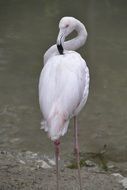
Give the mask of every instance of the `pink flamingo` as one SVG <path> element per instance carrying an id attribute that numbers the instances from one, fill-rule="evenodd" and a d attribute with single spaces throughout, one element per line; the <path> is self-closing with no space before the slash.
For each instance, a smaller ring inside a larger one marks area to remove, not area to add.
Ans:
<path id="1" fill-rule="evenodd" d="M 78 139 L 77 116 L 78 114 L 85 104 L 88 96 L 89 90 L 89 71 L 85 61 L 75 50 L 84 45 L 87 37 L 87 32 L 84 25 L 78 20 L 73 17 L 64 17 L 60 20 L 59 27 L 60 30 L 57 39 L 57 44 L 54 45 L 47 50 L 44 56 L 44 66 L 41 72 L 39 83 L 39 100 L 40 106 L 44 119 L 43 125 L 44 129 L 48 134 L 51 139 L 54 143 L 55 147 L 56 165 L 57 177 L 57 190 L 59 190 L 59 171 L 58 164 L 60 140 L 60 137 L 64 135 L 67 131 L 70 119 L 74 116 L 74 132 L 75 134 L 74 149 L 76 156 L 77 161 L 80 190 L 82 190 L 81 176 L 80 171 L 80 165 L 79 150 Z M 77 35 L 75 38 L 65 42 L 66 35 L 67 37 L 73 30 L 77 30 Z"/>

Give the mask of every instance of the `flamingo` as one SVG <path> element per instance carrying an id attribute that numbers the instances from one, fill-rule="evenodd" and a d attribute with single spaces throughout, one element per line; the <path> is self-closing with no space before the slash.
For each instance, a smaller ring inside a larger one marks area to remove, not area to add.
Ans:
<path id="1" fill-rule="evenodd" d="M 60 137 L 64 135 L 67 131 L 69 123 L 71 118 L 74 118 L 74 149 L 76 157 L 77 163 L 79 180 L 80 190 L 82 190 L 81 176 L 80 171 L 80 163 L 79 152 L 78 137 L 77 116 L 86 103 L 89 91 L 89 70 L 84 59 L 75 50 L 84 45 L 87 37 L 87 32 L 85 26 L 80 21 L 73 17 L 63 17 L 59 23 L 59 32 L 56 44 L 52 46 L 48 49 L 44 55 L 44 66 L 41 72 L 39 80 L 39 102 L 41 111 L 44 119 L 43 122 L 43 126 L 44 130 L 48 133 L 49 138 L 54 142 L 56 163 L 57 186 L 57 190 L 59 190 L 59 169 L 58 165 L 59 159 L 59 155 Z M 71 40 L 65 41 L 65 39 L 74 29 L 77 33 L 77 36 Z"/>

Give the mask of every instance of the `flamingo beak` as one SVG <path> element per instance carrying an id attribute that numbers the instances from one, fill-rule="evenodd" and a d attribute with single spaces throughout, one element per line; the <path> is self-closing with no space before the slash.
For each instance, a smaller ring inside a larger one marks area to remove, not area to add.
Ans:
<path id="1" fill-rule="evenodd" d="M 63 32 L 60 31 L 57 38 L 57 48 L 60 54 L 63 54 L 64 49 L 63 48 L 64 40 L 64 36 Z"/>

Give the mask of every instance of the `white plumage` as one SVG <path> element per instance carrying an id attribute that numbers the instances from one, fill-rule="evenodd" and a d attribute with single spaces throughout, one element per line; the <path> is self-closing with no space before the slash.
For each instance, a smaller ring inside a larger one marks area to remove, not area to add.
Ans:
<path id="1" fill-rule="evenodd" d="M 43 114 L 44 120 L 46 121 L 44 126 L 45 130 L 49 132 L 49 135 L 53 141 L 54 140 L 59 139 L 60 136 L 65 134 L 65 131 L 66 133 L 70 118 L 77 115 L 84 105 L 87 99 L 88 94 L 89 74 L 88 69 L 85 62 L 79 54 L 73 51 L 68 51 L 61 55 L 57 55 L 52 57 L 48 60 L 41 73 L 39 87 L 39 98 L 41 110 Z"/>
<path id="2" fill-rule="evenodd" d="M 86 102 L 89 90 L 89 71 L 83 58 L 77 52 L 73 51 L 69 51 L 65 50 L 63 55 L 59 54 L 55 46 L 54 47 L 54 52 L 52 47 L 52 52 L 48 58 L 44 67 L 41 73 L 39 83 L 39 101 L 41 110 L 44 118 L 44 123 L 43 121 L 45 131 L 48 131 L 49 137 L 53 140 L 59 139 L 59 137 L 67 132 L 69 121 L 72 117 L 77 115 L 81 109 L 82 109 Z M 68 22 L 68 19 L 73 17 L 64 17 L 64 21 Z M 69 40 L 67 43 L 69 44 Z M 77 21 L 76 19 L 73 20 Z"/>
<path id="3" fill-rule="evenodd" d="M 74 116 L 74 129 L 75 133 L 74 150 L 76 154 L 80 187 L 80 190 L 82 190 L 82 187 L 80 171 L 79 150 L 78 142 L 77 127 L 77 121 L 76 117 L 85 104 L 88 96 L 89 90 L 89 71 L 85 61 L 80 55 L 80 54 L 74 51 L 84 44 L 86 40 L 87 36 L 87 32 L 84 25 L 78 20 L 72 17 L 63 17 L 59 24 L 59 29 L 60 29 L 57 40 L 57 45 L 58 46 L 54 45 L 47 50 L 44 56 L 44 67 L 42 70 L 39 81 L 39 101 L 44 120 L 43 123 L 43 127 L 46 132 L 48 132 L 49 137 L 54 141 L 55 147 L 56 160 L 57 186 L 57 190 L 59 190 L 59 182 L 58 161 L 59 151 L 60 137 L 64 135 L 67 131 L 70 119 Z M 76 30 L 78 34 L 73 40 L 65 41 L 66 36 L 67 36 L 74 30 Z"/>

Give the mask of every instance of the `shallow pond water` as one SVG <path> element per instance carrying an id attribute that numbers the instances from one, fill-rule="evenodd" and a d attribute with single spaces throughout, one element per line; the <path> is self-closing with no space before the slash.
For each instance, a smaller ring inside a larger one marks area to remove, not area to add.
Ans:
<path id="1" fill-rule="evenodd" d="M 38 103 L 38 80 L 40 72 L 43 66 L 43 55 L 48 47 L 55 43 L 58 31 L 58 23 L 61 17 L 69 15 L 77 18 L 85 24 L 88 32 L 88 38 L 85 46 L 79 50 L 82 56 L 86 61 L 90 70 L 91 81 L 89 98 L 85 108 L 81 113 L 79 117 L 79 134 L 80 138 L 81 152 L 96 152 L 101 150 L 106 143 L 107 147 L 107 153 L 110 159 L 117 161 L 127 161 L 127 103 L 126 99 L 127 95 L 127 66 L 126 62 L 127 58 L 127 27 L 126 23 L 127 19 L 127 1 L 123 0 L 119 1 L 107 0 L 99 1 L 85 0 L 74 1 L 70 0 L 69 1 L 33 0 L 1 0 L 0 3 L 0 66 L 0 147 L 7 149 L 29 150 L 46 154 L 53 154 L 53 148 L 52 144 L 45 133 L 40 130 L 41 115 Z M 67 135 L 62 140 L 61 150 L 63 155 L 71 154 L 73 146 L 73 130 L 71 122 Z"/>

